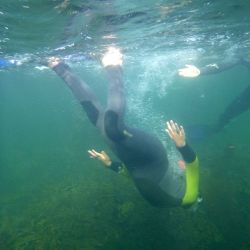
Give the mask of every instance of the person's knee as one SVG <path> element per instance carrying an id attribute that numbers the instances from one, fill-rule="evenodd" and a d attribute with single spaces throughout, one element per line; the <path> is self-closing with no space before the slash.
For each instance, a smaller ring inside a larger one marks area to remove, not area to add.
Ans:
<path id="1" fill-rule="evenodd" d="M 118 114 L 111 110 L 109 110 L 105 112 L 104 121 L 104 125 L 105 131 L 109 139 L 110 139 L 113 141 L 120 141 L 124 139 L 125 137 L 122 130 L 119 127 L 119 119 Z"/>

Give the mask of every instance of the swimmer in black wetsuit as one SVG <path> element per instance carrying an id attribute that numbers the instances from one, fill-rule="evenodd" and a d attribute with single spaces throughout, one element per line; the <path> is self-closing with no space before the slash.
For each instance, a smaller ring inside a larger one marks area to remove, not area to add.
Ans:
<path id="1" fill-rule="evenodd" d="M 209 128 L 209 134 L 219 132 L 226 126 L 230 123 L 230 121 L 234 119 L 246 111 L 250 109 L 250 85 L 245 89 L 227 106 L 223 112 L 219 117 L 215 125 Z M 185 77 L 197 77 L 200 75 L 216 74 L 232 68 L 239 65 L 245 66 L 250 71 L 250 61 L 241 58 L 232 62 L 226 63 L 220 65 L 216 64 L 210 64 L 203 67 L 199 69 L 193 65 L 188 65 L 184 68 L 179 70 L 179 75 Z"/>
<path id="2" fill-rule="evenodd" d="M 125 102 L 123 93 L 122 70 L 122 56 L 119 51 L 113 48 L 104 57 L 102 61 L 107 73 L 109 80 L 109 87 L 107 108 L 103 109 L 94 94 L 86 83 L 75 76 L 67 65 L 63 63 L 57 58 L 50 58 L 48 64 L 67 84 L 84 109 L 89 119 L 100 131 L 115 154 L 122 162 L 112 162 L 105 152 L 98 153 L 94 150 L 90 150 L 89 153 L 92 157 L 96 157 L 104 162 L 106 166 L 115 171 L 118 172 L 125 166 L 142 196 L 150 203 L 155 206 L 167 206 L 190 205 L 196 201 L 198 194 L 199 172 L 198 160 L 194 152 L 186 143 L 184 129 L 172 121 L 167 124 L 167 131 L 176 144 L 178 149 L 186 163 L 186 169 L 181 176 L 175 176 L 172 168 L 170 168 L 165 149 L 159 139 L 152 135 L 135 128 L 131 128 L 124 124 L 123 117 L 124 116 Z"/>

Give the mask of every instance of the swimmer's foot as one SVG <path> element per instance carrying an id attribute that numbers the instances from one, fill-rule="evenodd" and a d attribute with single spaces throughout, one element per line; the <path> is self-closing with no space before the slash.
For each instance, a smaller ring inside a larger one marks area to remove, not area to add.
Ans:
<path id="1" fill-rule="evenodd" d="M 51 68 L 53 68 L 57 66 L 57 64 L 58 66 L 61 61 L 58 57 L 50 57 L 48 60 L 48 66 Z"/>
<path id="2" fill-rule="evenodd" d="M 113 66 L 122 66 L 123 61 L 122 58 L 123 56 L 118 48 L 112 47 L 110 47 L 106 53 L 104 55 L 101 61 L 104 67 Z"/>

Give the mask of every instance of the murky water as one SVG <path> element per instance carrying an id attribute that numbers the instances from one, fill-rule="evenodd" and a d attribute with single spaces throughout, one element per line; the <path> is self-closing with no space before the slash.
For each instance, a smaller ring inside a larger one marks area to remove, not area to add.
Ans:
<path id="1" fill-rule="evenodd" d="M 173 250 L 198 249 L 234 249 L 245 250 L 250 249 L 250 226 L 249 145 L 250 138 L 248 109 L 229 123 L 220 133 L 197 140 L 188 139 L 199 155 L 201 166 L 201 191 L 203 202 L 196 211 L 177 209 L 158 209 L 150 207 L 141 197 L 130 180 L 112 173 L 88 157 L 87 150 L 91 148 L 109 150 L 96 129 L 92 127 L 80 106 L 62 81 L 50 70 L 42 65 L 49 56 L 58 56 L 67 62 L 78 75 L 89 83 L 104 104 L 106 100 L 107 79 L 100 64 L 99 59 L 110 45 L 119 47 L 124 55 L 124 77 L 127 105 L 126 122 L 155 133 L 161 138 L 169 152 L 169 157 L 173 158 L 173 146 L 164 132 L 165 120 L 174 119 L 187 127 L 194 124 L 214 124 L 230 102 L 250 85 L 250 71 L 240 60 L 250 60 L 249 48 L 250 44 L 250 3 L 246 1 L 132 1 L 128 0 L 60 1 L 31 1 L 27 0 L 12 1 L 2 0 L 0 8 L 0 184 L 0 249 L 135 249 L 169 249 Z M 205 75 L 195 78 L 181 78 L 176 71 L 189 63 L 201 68 L 208 64 L 224 64 L 235 61 L 240 63 L 234 67 L 218 74 Z"/>

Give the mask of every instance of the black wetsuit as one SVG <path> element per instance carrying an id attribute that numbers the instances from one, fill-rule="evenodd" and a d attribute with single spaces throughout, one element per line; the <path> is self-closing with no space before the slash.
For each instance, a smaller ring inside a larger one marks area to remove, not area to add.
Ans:
<path id="1" fill-rule="evenodd" d="M 185 191 L 185 187 L 181 190 L 179 195 L 172 195 L 170 190 L 165 190 L 159 185 L 165 176 L 167 180 L 172 178 L 166 175 L 168 171 L 169 165 L 165 149 L 160 140 L 154 136 L 137 129 L 128 127 L 124 123 L 123 119 L 125 104 L 123 92 L 122 69 L 118 66 L 110 66 L 106 68 L 109 80 L 109 87 L 107 108 L 103 109 L 94 94 L 86 83 L 75 76 L 66 64 L 62 63 L 52 69 L 65 81 L 81 104 L 92 123 L 99 129 L 109 145 L 118 158 L 124 163 L 130 174 L 136 186 L 143 197 L 153 205 L 158 206 L 176 206 L 181 204 Z M 111 167 L 114 171 L 118 171 L 119 163 L 113 162 Z M 192 159 L 193 161 L 196 155 L 193 152 Z M 188 145 L 185 151 L 190 152 Z"/>
<path id="2" fill-rule="evenodd" d="M 215 129 L 215 131 L 219 131 L 223 129 L 230 121 L 238 116 L 244 112 L 250 109 L 250 85 L 240 93 L 240 95 L 235 98 L 226 108 L 224 112 L 220 115 L 219 120 Z"/>
<path id="3" fill-rule="evenodd" d="M 250 85 L 245 89 L 230 103 L 229 104 L 221 115 L 220 115 L 217 123 L 212 130 L 212 132 L 218 132 L 222 130 L 229 122 L 244 112 L 250 109 Z M 215 66 L 214 64 L 206 66 L 200 69 L 202 75 L 220 73 L 226 70 L 228 70 L 236 66 L 241 65 L 245 66 L 246 67 L 250 70 L 250 62 L 244 59 L 240 58 L 238 58 L 233 61 L 219 65 Z"/>

